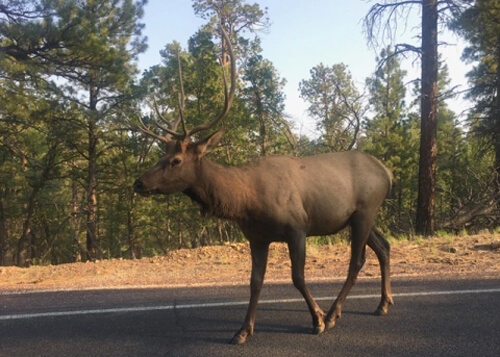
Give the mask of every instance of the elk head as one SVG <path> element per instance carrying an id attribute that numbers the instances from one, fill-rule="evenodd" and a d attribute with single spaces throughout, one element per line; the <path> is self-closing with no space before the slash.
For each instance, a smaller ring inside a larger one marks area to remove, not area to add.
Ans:
<path id="1" fill-rule="evenodd" d="M 193 142 L 190 138 L 195 134 L 213 127 L 228 114 L 234 97 L 236 77 L 236 68 L 233 51 L 228 35 L 221 26 L 222 34 L 227 45 L 227 49 L 230 59 L 231 86 L 229 91 L 224 74 L 224 90 L 225 98 L 223 111 L 214 119 L 188 130 L 184 120 L 184 93 L 180 60 L 178 62 L 179 82 L 179 117 L 173 122 L 167 121 L 161 114 L 155 101 L 154 106 L 157 115 L 164 125 L 156 123 L 157 126 L 167 133 L 164 137 L 153 131 L 141 120 L 139 129 L 146 134 L 160 141 L 165 143 L 165 154 L 154 167 L 149 170 L 136 180 L 133 186 L 134 191 L 142 195 L 161 194 L 168 194 L 184 191 L 194 184 L 199 176 L 197 172 L 201 158 L 217 146 L 223 134 L 223 130 L 219 130 L 201 141 Z M 182 124 L 182 132 L 176 132 L 178 124 Z"/>

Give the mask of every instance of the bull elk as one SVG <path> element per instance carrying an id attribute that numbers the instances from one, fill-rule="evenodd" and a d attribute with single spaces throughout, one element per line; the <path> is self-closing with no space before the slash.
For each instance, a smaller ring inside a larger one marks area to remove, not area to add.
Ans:
<path id="1" fill-rule="evenodd" d="M 238 167 L 226 167 L 210 161 L 205 155 L 216 148 L 223 134 L 222 129 L 202 140 L 195 142 L 191 140 L 192 135 L 212 127 L 227 115 L 234 97 L 236 73 L 234 55 L 227 35 L 222 29 L 231 62 L 231 86 L 229 92 L 225 81 L 225 103 L 221 114 L 212 121 L 187 130 L 184 121 L 182 84 L 179 109 L 180 114 L 176 124 L 182 123 L 183 133 L 161 125 L 168 134 L 161 137 L 141 122 L 141 130 L 166 144 L 166 153 L 155 166 L 143 174 L 133 185 L 134 191 L 144 196 L 155 194 L 167 195 L 180 192 L 188 196 L 200 206 L 203 215 L 209 215 L 236 222 L 250 243 L 252 265 L 250 285 L 251 294 L 246 317 L 242 326 L 230 342 L 237 344 L 245 343 L 248 336 L 253 335 L 257 305 L 266 269 L 270 242 L 287 242 L 292 266 L 292 282 L 303 296 L 312 316 L 313 333 L 318 334 L 333 327 L 340 317 L 343 304 L 365 261 L 365 248 L 367 244 L 376 254 L 381 268 L 381 300 L 375 314 L 384 316 L 393 302 L 390 283 L 390 245 L 374 227 L 377 212 L 391 188 L 392 177 L 387 168 L 376 159 L 366 154 L 356 151 L 323 154 L 300 158 L 281 156 L 264 157 Z M 333 234 L 348 226 L 351 228 L 351 253 L 347 279 L 329 311 L 325 314 L 315 301 L 305 283 L 304 272 L 306 253 L 306 237 Z"/>

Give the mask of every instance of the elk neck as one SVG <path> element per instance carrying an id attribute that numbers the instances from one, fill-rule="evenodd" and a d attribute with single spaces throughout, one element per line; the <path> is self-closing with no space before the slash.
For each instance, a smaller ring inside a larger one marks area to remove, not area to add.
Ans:
<path id="1" fill-rule="evenodd" d="M 213 216 L 225 219 L 239 221 L 244 220 L 253 201 L 252 186 L 251 181 L 242 168 L 238 167 L 227 167 L 213 162 L 206 158 L 201 158 L 197 168 L 196 181 L 188 188 L 182 192 L 199 205 L 203 216 Z"/>

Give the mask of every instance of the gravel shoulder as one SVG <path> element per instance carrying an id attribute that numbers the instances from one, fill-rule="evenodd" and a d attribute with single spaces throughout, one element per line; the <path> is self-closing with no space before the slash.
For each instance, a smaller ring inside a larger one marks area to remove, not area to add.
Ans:
<path id="1" fill-rule="evenodd" d="M 239 243 L 216 246 L 177 250 L 165 256 L 132 260 L 111 259 L 95 262 L 64 264 L 53 266 L 33 266 L 28 268 L 10 267 L 0 267 L 0 294 L 21 291 L 99 289 L 143 288 L 148 287 L 171 287 L 248 284 L 251 267 L 249 244 Z M 392 242 L 391 247 L 391 274 L 394 278 L 405 277 L 459 278 L 463 277 L 500 278 L 500 233 L 494 234 L 487 233 L 470 236 L 455 236 Z M 341 243 L 333 245 L 307 245 L 306 281 L 344 280 L 346 276 L 350 250 L 349 243 Z M 291 282 L 291 277 L 288 250 L 285 244 L 275 243 L 271 245 L 266 282 Z M 380 276 L 378 262 L 374 253 L 368 249 L 366 262 L 360 274 L 360 278 L 376 278 Z"/>

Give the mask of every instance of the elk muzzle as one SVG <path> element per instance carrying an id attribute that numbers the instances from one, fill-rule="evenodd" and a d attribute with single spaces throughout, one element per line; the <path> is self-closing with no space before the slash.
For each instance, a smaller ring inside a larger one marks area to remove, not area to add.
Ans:
<path id="1" fill-rule="evenodd" d="M 134 192 L 138 193 L 142 195 L 146 195 L 150 194 L 150 193 L 145 186 L 141 179 L 138 179 L 134 182 L 133 187 Z"/>

